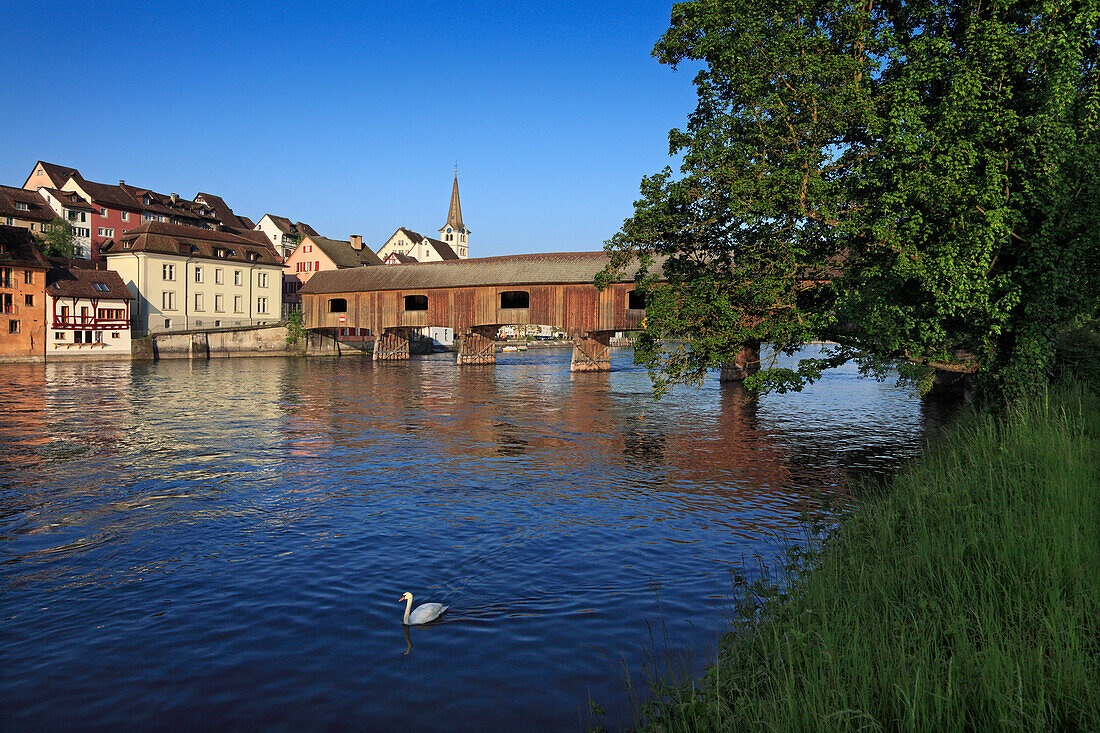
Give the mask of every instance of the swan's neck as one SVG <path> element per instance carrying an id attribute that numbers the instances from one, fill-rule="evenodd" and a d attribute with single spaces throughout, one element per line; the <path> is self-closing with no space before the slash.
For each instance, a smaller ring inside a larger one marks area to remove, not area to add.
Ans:
<path id="1" fill-rule="evenodd" d="M 404 624 L 408 625 L 409 623 L 413 600 L 411 596 L 407 598 L 407 602 L 406 609 L 404 615 Z"/>

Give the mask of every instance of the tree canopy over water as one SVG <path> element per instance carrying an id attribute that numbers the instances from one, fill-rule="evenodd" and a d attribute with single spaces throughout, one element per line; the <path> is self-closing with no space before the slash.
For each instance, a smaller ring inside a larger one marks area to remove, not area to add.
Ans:
<path id="1" fill-rule="evenodd" d="M 1052 365 L 1055 335 L 1062 326 L 1097 311 L 1100 265 L 1100 0 L 1003 1 L 692 0 L 674 5 L 669 29 L 654 47 L 661 63 L 702 65 L 695 79 L 699 102 L 684 128 L 670 132 L 670 153 L 683 161 L 678 176 L 668 169 L 644 179 L 634 213 L 607 245 L 614 272 L 634 256 L 667 256 L 663 276 L 640 274 L 648 314 L 636 357 L 650 368 L 658 395 L 674 383 L 693 383 L 738 352 L 744 342 L 769 342 L 789 350 L 817 338 L 839 342 L 828 359 L 803 361 L 797 369 L 764 368 L 747 383 L 761 389 L 798 389 L 830 365 L 853 358 L 874 374 L 896 364 L 905 378 L 928 381 L 932 368 L 973 373 L 988 392 L 1012 397 L 1045 384 Z"/>

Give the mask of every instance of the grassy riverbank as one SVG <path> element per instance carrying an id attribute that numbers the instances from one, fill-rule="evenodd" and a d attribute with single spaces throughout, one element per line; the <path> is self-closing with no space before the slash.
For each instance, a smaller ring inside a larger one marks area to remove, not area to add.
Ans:
<path id="1" fill-rule="evenodd" d="M 1096 381 L 1067 381 L 1001 417 L 978 413 L 966 417 L 879 496 L 867 500 L 819 550 L 779 584 L 735 587 L 735 603 L 747 615 L 721 641 L 718 664 L 690 689 L 663 693 L 644 712 L 644 725 L 651 730 L 1100 730 L 1100 404 Z"/>

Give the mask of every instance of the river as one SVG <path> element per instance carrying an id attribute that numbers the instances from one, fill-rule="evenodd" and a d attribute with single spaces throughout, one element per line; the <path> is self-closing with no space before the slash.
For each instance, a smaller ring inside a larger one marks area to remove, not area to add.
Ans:
<path id="1" fill-rule="evenodd" d="M 496 366 L 456 368 L 452 354 L 379 364 L 357 358 L 282 358 L 81 365 L 0 365 L 5 385 L 0 398 L 0 704 L 8 730 L 108 729 L 373 730 L 577 730 L 590 724 L 589 701 L 603 707 L 603 723 L 614 729 L 628 724 L 632 713 L 623 675 L 666 655 L 699 670 L 716 647 L 731 570 L 775 562 L 785 541 L 847 499 L 846 476 L 889 473 L 920 450 L 925 433 L 942 422 L 941 413 L 891 384 L 858 379 L 854 369 L 841 369 L 799 394 L 771 395 L 749 405 L 738 388 L 711 381 L 653 402 L 646 372 L 633 365 L 629 350 L 613 350 L 613 372 L 570 375 L 568 349 L 502 354 Z M 401 624 L 403 591 L 451 606 L 439 623 L 409 630 Z"/>

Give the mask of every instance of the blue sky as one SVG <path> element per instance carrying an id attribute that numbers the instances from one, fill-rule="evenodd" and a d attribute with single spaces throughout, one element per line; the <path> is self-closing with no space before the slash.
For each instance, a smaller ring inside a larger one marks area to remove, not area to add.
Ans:
<path id="1" fill-rule="evenodd" d="M 631 211 L 641 177 L 669 165 L 667 131 L 683 124 L 695 101 L 691 69 L 670 70 L 651 57 L 653 44 L 668 26 L 671 2 L 595 3 L 520 2 L 507 4 L 459 3 L 99 3 L 92 5 L 18 2 L 8 6 L 0 51 L 9 72 L 0 83 L 0 131 L 0 183 L 20 187 L 37 159 L 75 167 L 90 180 L 127 183 L 191 197 L 200 190 L 221 195 L 235 211 L 255 219 L 269 212 L 308 222 L 326 236 L 341 238 L 358 233 L 377 248 L 400 225 L 431 235 L 444 223 L 456 161 L 472 256 L 600 249 Z"/>

